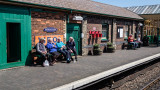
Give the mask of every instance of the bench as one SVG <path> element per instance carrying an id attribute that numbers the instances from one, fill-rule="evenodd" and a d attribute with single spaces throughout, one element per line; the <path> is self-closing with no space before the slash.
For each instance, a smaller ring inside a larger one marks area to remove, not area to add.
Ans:
<path id="1" fill-rule="evenodd" d="M 41 59 L 41 55 L 38 55 L 36 51 L 36 47 L 32 47 L 31 53 L 32 57 L 32 61 L 34 65 L 40 64 Z"/>
<path id="2" fill-rule="evenodd" d="M 35 65 L 42 65 L 42 62 L 41 55 L 37 54 L 35 45 L 34 48 L 33 46 L 31 51 L 32 59 L 32 64 Z M 64 57 L 61 53 L 60 56 L 56 59 L 60 60 L 64 60 Z M 52 55 L 53 54 L 48 54 L 48 56 L 46 57 L 51 57 Z M 47 52 L 49 52 L 48 49 Z"/>
<path id="3" fill-rule="evenodd" d="M 132 45 L 134 44 L 126 43 L 128 42 L 122 44 L 122 50 L 126 48 L 125 47 L 128 49 L 134 49 L 135 50 L 134 46 Z"/>

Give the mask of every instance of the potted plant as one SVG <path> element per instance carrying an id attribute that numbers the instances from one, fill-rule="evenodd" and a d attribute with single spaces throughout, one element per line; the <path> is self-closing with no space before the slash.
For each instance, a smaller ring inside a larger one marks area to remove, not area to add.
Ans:
<path id="1" fill-rule="evenodd" d="M 109 47 L 113 46 L 113 44 L 109 42 L 107 42 L 107 47 Z"/>
<path id="2" fill-rule="evenodd" d="M 110 53 L 111 53 L 115 52 L 115 48 L 112 43 L 107 43 L 107 52 Z"/>
<path id="3" fill-rule="evenodd" d="M 100 49 L 100 45 L 99 44 L 95 44 L 94 46 L 93 44 L 93 55 L 101 55 L 102 53 L 102 51 Z"/>

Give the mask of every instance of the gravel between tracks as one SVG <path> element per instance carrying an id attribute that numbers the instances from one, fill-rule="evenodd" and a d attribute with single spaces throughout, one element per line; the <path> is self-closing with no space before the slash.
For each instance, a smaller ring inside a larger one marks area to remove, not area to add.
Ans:
<path id="1" fill-rule="evenodd" d="M 120 84 L 120 82 L 123 84 L 118 87 L 114 87 L 113 85 L 112 89 L 117 90 L 140 90 L 142 88 L 151 81 L 158 77 L 160 74 L 160 62 L 157 63 L 144 69 L 133 74 L 126 77 L 122 80 L 115 82 L 115 84 L 119 82 Z M 123 82 L 125 83 L 122 83 Z"/>
<path id="2" fill-rule="evenodd" d="M 141 89 L 146 85 L 155 79 L 159 76 L 160 76 L 160 59 L 157 60 L 157 61 L 141 66 L 132 70 L 126 72 L 119 75 L 106 80 L 104 80 L 96 84 L 86 88 L 83 90 L 139 90 Z M 112 85 L 110 84 L 111 80 L 114 80 L 114 83 Z M 154 90 L 156 89 L 152 89 L 150 90 Z M 160 89 L 160 86 L 158 86 L 159 87 Z"/>

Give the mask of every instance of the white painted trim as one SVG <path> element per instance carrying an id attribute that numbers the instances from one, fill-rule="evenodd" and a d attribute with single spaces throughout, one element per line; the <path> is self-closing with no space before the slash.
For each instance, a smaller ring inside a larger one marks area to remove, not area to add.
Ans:
<path id="1" fill-rule="evenodd" d="M 155 55 L 144 58 L 131 63 L 120 66 L 109 70 L 103 72 L 95 75 L 90 76 L 86 78 L 76 81 L 70 83 L 56 88 L 50 89 L 53 90 L 71 90 L 82 86 L 90 83 L 103 78 L 108 76 L 113 75 L 117 73 L 133 67 L 137 65 L 142 64 L 153 59 L 160 57 L 160 52 L 159 54 L 155 54 Z"/>

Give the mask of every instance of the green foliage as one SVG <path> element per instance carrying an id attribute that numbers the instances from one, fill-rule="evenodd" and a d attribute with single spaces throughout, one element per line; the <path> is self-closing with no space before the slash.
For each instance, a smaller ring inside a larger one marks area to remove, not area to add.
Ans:
<path id="1" fill-rule="evenodd" d="M 113 44 L 109 42 L 107 42 L 107 46 L 113 46 Z"/>
<path id="2" fill-rule="evenodd" d="M 94 44 L 93 47 L 95 49 L 100 48 L 100 45 L 98 44 Z"/>
<path id="3" fill-rule="evenodd" d="M 113 44 L 108 42 L 107 45 L 107 52 L 110 52 L 111 53 L 115 51 L 115 46 L 114 48 Z"/>
<path id="4" fill-rule="evenodd" d="M 100 45 L 98 44 L 94 44 L 93 47 L 93 54 L 96 55 L 101 55 L 102 53 L 102 51 L 100 49 Z"/>

